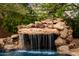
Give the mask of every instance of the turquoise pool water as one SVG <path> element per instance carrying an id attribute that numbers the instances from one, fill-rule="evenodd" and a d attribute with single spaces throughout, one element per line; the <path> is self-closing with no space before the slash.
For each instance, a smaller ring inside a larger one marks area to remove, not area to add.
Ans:
<path id="1" fill-rule="evenodd" d="M 59 56 L 61 54 L 56 53 L 58 52 L 52 51 L 31 51 L 21 50 L 17 50 L 17 51 L 5 52 L 0 52 L 0 56 Z"/>

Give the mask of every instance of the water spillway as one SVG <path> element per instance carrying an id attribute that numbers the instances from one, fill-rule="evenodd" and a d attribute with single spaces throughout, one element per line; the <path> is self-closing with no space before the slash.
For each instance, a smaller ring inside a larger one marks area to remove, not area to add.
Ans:
<path id="1" fill-rule="evenodd" d="M 22 44 L 24 45 L 24 49 L 29 50 L 37 50 L 35 51 L 40 50 L 38 51 L 43 50 L 51 50 L 49 51 L 54 50 L 56 50 L 55 44 L 55 40 L 57 37 L 57 35 L 56 35 L 54 30 L 45 28 L 46 29 L 34 28 L 31 28 L 27 29 L 22 29 L 19 31 L 20 37 L 21 42 L 24 42 Z"/>
<path id="2" fill-rule="evenodd" d="M 27 49 L 32 50 L 45 50 L 43 49 L 48 50 L 55 50 L 55 46 L 54 39 L 55 41 L 54 34 L 48 34 L 50 35 L 46 34 L 45 35 L 43 34 L 38 34 L 32 35 L 24 34 L 24 45 Z M 26 47 L 29 46 L 28 48 Z"/>

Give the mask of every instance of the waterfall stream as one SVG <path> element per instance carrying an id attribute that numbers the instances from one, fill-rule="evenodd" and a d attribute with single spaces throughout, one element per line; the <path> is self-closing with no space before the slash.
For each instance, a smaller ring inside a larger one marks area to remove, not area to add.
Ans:
<path id="1" fill-rule="evenodd" d="M 54 50 L 55 46 L 54 39 L 55 41 L 54 34 L 36 34 L 30 35 L 26 34 L 22 37 L 24 37 L 24 47 L 28 50 L 37 50 L 35 51 L 40 50 L 38 51 L 43 50 L 51 50 L 49 51 Z M 26 47 L 29 46 L 28 48 Z M 28 43 L 28 44 L 27 45 L 27 43 Z"/>

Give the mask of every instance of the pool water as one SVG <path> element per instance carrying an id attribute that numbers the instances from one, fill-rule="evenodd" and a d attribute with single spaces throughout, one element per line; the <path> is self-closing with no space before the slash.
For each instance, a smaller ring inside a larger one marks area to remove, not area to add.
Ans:
<path id="1" fill-rule="evenodd" d="M 58 52 L 52 51 L 33 51 L 21 50 L 17 50 L 17 51 L 5 52 L 0 52 L 0 56 L 60 56 L 60 54 L 56 53 Z"/>

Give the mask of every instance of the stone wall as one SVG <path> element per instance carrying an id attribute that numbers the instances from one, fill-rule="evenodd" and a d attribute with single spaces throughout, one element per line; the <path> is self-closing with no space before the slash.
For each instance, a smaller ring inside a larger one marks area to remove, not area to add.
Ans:
<path id="1" fill-rule="evenodd" d="M 25 28 L 23 29 L 28 28 L 26 29 L 33 28 L 43 28 L 41 29 L 48 28 L 54 30 L 53 32 L 58 35 L 58 37 L 55 41 L 56 47 L 58 47 L 64 45 L 70 44 L 70 41 L 71 43 L 73 39 L 72 34 L 73 30 L 72 32 L 71 26 L 70 28 L 64 20 L 60 18 L 55 18 L 57 19 L 48 19 L 40 21 L 35 21 L 35 23 L 32 23 L 26 26 L 24 25 L 18 26 L 18 30 L 19 29 L 21 33 L 22 32 L 24 31 L 20 30 L 21 29 Z"/>

